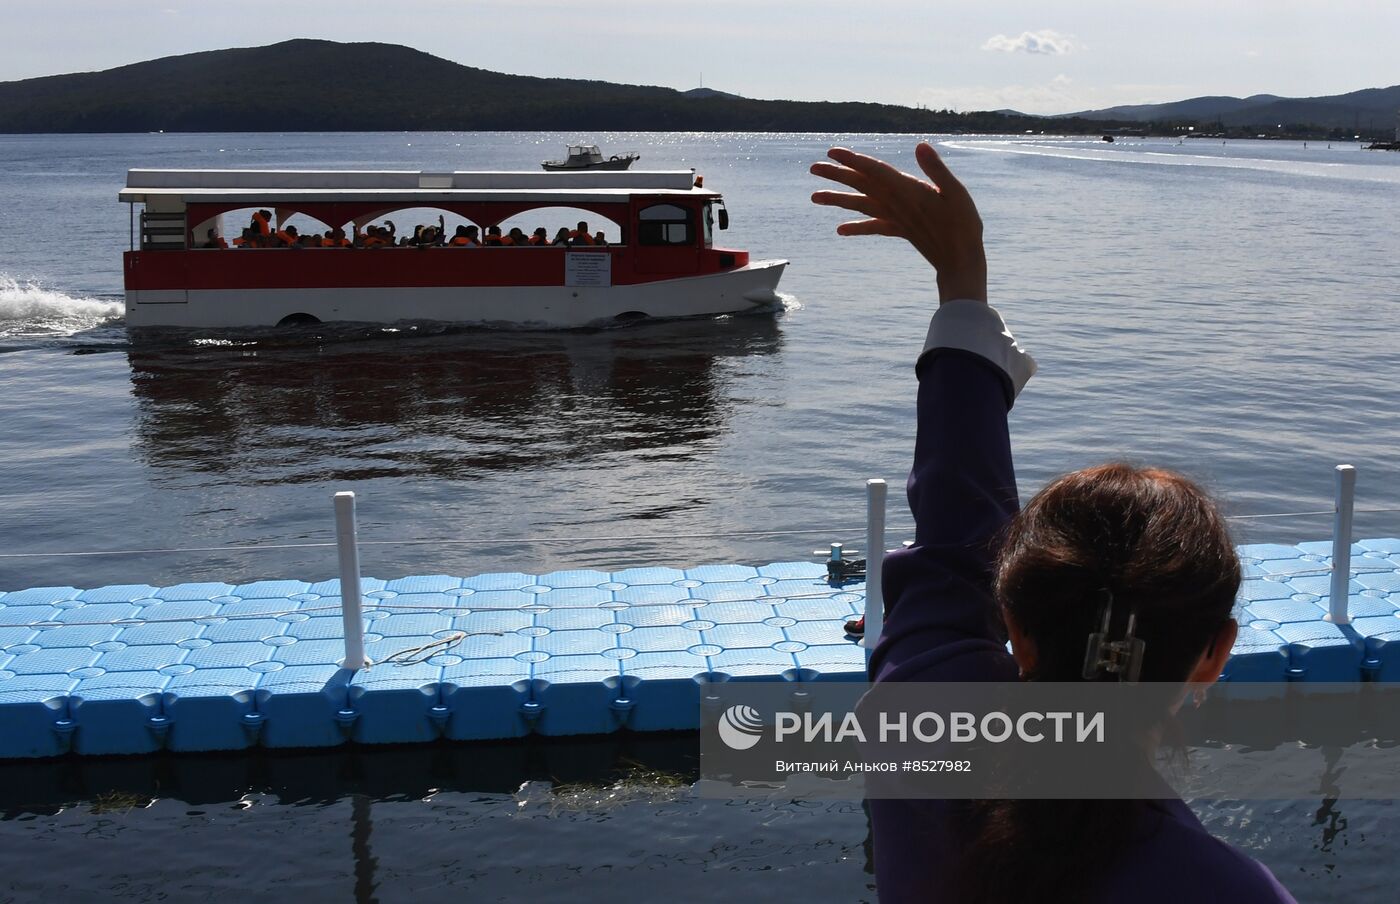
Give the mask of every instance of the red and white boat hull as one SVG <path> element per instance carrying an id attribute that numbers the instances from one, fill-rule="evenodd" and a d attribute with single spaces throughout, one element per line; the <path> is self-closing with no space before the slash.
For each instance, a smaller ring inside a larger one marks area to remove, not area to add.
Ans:
<path id="1" fill-rule="evenodd" d="M 293 322 L 335 322 L 390 323 L 405 321 L 495 324 L 542 328 L 577 328 L 633 318 L 676 318 L 749 312 L 778 302 L 777 285 L 788 261 L 767 259 L 716 273 L 607 286 L 524 285 L 506 286 L 394 286 L 187 288 L 129 288 L 126 292 L 126 324 L 132 328 L 225 328 L 271 326 Z"/>

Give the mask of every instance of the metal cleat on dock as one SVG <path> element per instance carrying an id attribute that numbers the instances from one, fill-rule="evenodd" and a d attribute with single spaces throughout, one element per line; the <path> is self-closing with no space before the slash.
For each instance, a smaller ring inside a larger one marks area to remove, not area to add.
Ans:
<path id="1" fill-rule="evenodd" d="M 843 550 L 843 544 L 832 542 L 829 550 L 813 550 L 813 556 L 826 557 L 828 580 L 833 586 L 840 586 L 848 582 L 863 581 L 866 575 L 866 558 L 854 558 L 859 554 L 857 550 Z"/>

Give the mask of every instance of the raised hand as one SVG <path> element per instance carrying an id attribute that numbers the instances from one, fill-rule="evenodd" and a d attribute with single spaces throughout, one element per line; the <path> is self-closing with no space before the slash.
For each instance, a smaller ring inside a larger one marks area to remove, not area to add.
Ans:
<path id="1" fill-rule="evenodd" d="M 862 214 L 867 218 L 842 223 L 836 228 L 839 235 L 880 235 L 900 237 L 910 242 L 936 269 L 941 302 L 956 299 L 986 300 L 987 269 L 982 240 L 982 222 L 969 192 L 953 175 L 930 144 L 922 142 L 916 147 L 916 159 L 928 180 L 901 172 L 882 160 L 839 147 L 830 149 L 828 155 L 834 163 L 820 162 L 812 165 L 811 173 L 849 187 L 855 191 L 817 191 L 811 196 L 815 204 L 839 207 Z"/>

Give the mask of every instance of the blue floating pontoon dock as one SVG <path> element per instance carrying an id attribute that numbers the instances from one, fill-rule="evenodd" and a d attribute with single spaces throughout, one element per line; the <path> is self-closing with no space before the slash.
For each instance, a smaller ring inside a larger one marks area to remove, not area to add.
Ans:
<path id="1" fill-rule="evenodd" d="M 588 570 L 362 580 L 366 655 L 377 664 L 357 671 L 340 667 L 345 651 L 339 581 L 272 580 L 240 585 L 212 582 L 171 586 L 43 587 L 0 594 L 0 758 L 222 750 L 486 739 L 698 728 L 700 687 L 709 680 L 849 681 L 864 678 L 864 650 L 843 635 L 842 623 L 864 611 L 864 584 L 832 585 L 822 563 L 792 562 L 762 566 L 712 565 L 689 569 L 637 568 L 610 573 Z M 1328 622 L 1331 542 L 1241 546 L 1247 576 L 1240 595 L 1241 631 L 1223 680 L 1230 682 L 1400 680 L 1400 538 L 1352 543 L 1349 625 Z"/>

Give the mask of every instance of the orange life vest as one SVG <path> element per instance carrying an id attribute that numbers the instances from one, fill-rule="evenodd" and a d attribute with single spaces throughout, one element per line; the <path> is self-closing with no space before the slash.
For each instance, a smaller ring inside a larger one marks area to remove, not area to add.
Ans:
<path id="1" fill-rule="evenodd" d="M 467 236 L 455 236 L 449 241 L 449 245 L 456 247 L 470 247 L 477 244 L 474 240 Z"/>
<path id="2" fill-rule="evenodd" d="M 580 245 L 590 245 L 594 244 L 591 237 L 586 233 L 582 233 L 577 230 L 572 230 L 569 234 L 570 241 Z"/>
<path id="3" fill-rule="evenodd" d="M 276 238 L 286 246 L 291 246 L 299 244 L 299 237 L 290 234 L 284 230 L 279 230 L 276 234 Z"/>
<path id="4" fill-rule="evenodd" d="M 252 222 L 262 236 L 270 236 L 272 232 L 269 219 L 261 214 L 261 212 L 255 212 L 252 216 Z"/>
<path id="5" fill-rule="evenodd" d="M 531 236 L 528 240 L 528 245 L 537 246 L 547 244 L 547 240 L 537 235 L 535 236 Z"/>

